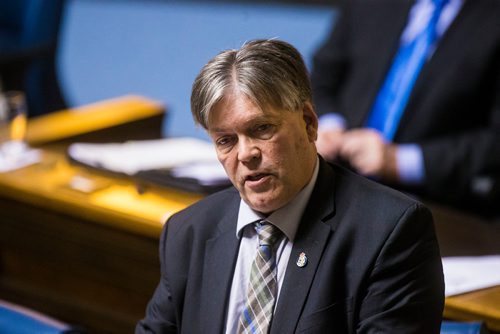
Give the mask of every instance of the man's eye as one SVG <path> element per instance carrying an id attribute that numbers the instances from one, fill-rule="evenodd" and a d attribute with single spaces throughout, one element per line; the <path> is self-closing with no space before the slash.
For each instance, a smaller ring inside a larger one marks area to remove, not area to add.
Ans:
<path id="1" fill-rule="evenodd" d="M 259 132 L 264 132 L 268 130 L 271 126 L 270 124 L 265 124 L 258 126 L 256 130 Z"/>
<path id="2" fill-rule="evenodd" d="M 276 127 L 274 125 L 270 124 L 264 124 L 257 126 L 254 130 L 254 132 L 255 136 L 262 139 L 266 139 L 270 138 L 274 134 L 275 130 Z"/>
<path id="3" fill-rule="evenodd" d="M 218 147 L 222 147 L 222 148 L 226 147 L 230 145 L 232 141 L 230 137 L 222 137 L 218 139 L 217 138 L 216 144 Z"/>

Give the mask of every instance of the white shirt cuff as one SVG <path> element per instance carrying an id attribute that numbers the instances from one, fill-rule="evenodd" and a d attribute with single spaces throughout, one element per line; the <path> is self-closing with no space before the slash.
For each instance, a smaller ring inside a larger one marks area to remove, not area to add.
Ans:
<path id="1" fill-rule="evenodd" d="M 422 184 L 425 179 L 425 171 L 422 151 L 419 145 L 415 144 L 402 144 L 398 146 L 396 158 L 396 162 L 400 181 L 405 184 Z"/>
<path id="2" fill-rule="evenodd" d="M 345 129 L 346 125 L 346 121 L 344 117 L 339 114 L 335 113 L 328 113 L 319 117 L 319 128 L 322 130 L 343 129 Z"/>

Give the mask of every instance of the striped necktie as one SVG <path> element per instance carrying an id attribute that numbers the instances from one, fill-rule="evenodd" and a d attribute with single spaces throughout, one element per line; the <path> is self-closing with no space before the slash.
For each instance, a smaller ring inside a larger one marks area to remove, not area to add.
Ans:
<path id="1" fill-rule="evenodd" d="M 275 247 L 282 234 L 278 228 L 271 224 L 267 223 L 256 223 L 255 226 L 259 240 L 259 245 L 256 256 L 251 268 L 250 277 L 247 294 L 247 299 L 245 307 L 240 317 L 238 327 L 238 333 L 255 334 L 253 333 L 267 334 L 269 330 L 273 314 L 278 288 L 277 281 L 276 268 Z"/>
<path id="2" fill-rule="evenodd" d="M 386 140 L 392 141 L 395 135 L 400 120 L 405 109 L 411 92 L 421 70 L 428 57 L 430 51 L 434 45 L 437 39 L 436 26 L 442 10 L 449 0 L 432 0 L 434 4 L 434 9 L 428 23 L 424 29 L 411 40 L 401 45 L 379 93 L 368 119 L 366 126 L 380 131 Z"/>

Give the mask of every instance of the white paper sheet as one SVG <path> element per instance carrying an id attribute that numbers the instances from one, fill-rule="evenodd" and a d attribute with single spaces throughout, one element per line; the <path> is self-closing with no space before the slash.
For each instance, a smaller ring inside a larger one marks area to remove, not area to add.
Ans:
<path id="1" fill-rule="evenodd" d="M 140 171 L 159 169 L 171 169 L 174 176 L 183 177 L 188 177 L 199 180 L 201 184 L 210 185 L 227 179 L 226 173 L 218 160 L 212 143 L 195 138 L 186 137 L 153 140 L 133 141 L 122 143 L 100 144 L 78 143 L 70 145 L 68 152 L 69 156 L 75 160 L 88 165 L 113 171 L 132 175 Z"/>
<path id="2" fill-rule="evenodd" d="M 174 138 L 153 140 L 133 141 L 122 143 L 99 144 L 77 143 L 70 145 L 68 152 L 70 156 L 76 160 L 90 165 L 128 174 L 133 174 L 141 170 L 148 170 L 160 168 L 171 168 L 191 163 L 210 162 L 217 162 L 216 154 L 212 144 L 208 142 L 194 138 Z"/>
<path id="3" fill-rule="evenodd" d="M 4 147 L 0 147 L 0 173 L 12 171 L 18 169 L 40 162 L 41 158 L 41 153 L 39 149 L 32 149 L 27 146 L 23 143 L 15 146 L 21 146 L 18 148 L 18 152 L 7 152 Z"/>
<path id="4" fill-rule="evenodd" d="M 500 285 L 500 255 L 489 255 L 487 256 L 461 257 L 446 257 L 442 258 L 445 282 L 445 295 L 449 296 L 463 293 L 485 288 Z"/>

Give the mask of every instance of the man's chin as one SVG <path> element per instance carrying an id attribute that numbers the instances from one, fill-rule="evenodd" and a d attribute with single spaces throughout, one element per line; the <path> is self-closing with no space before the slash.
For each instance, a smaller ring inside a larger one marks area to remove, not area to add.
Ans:
<path id="1" fill-rule="evenodd" d="M 274 196 L 268 193 L 264 194 L 252 194 L 244 199 L 247 204 L 254 210 L 261 213 L 265 214 L 269 214 L 281 207 L 280 201 Z"/>

